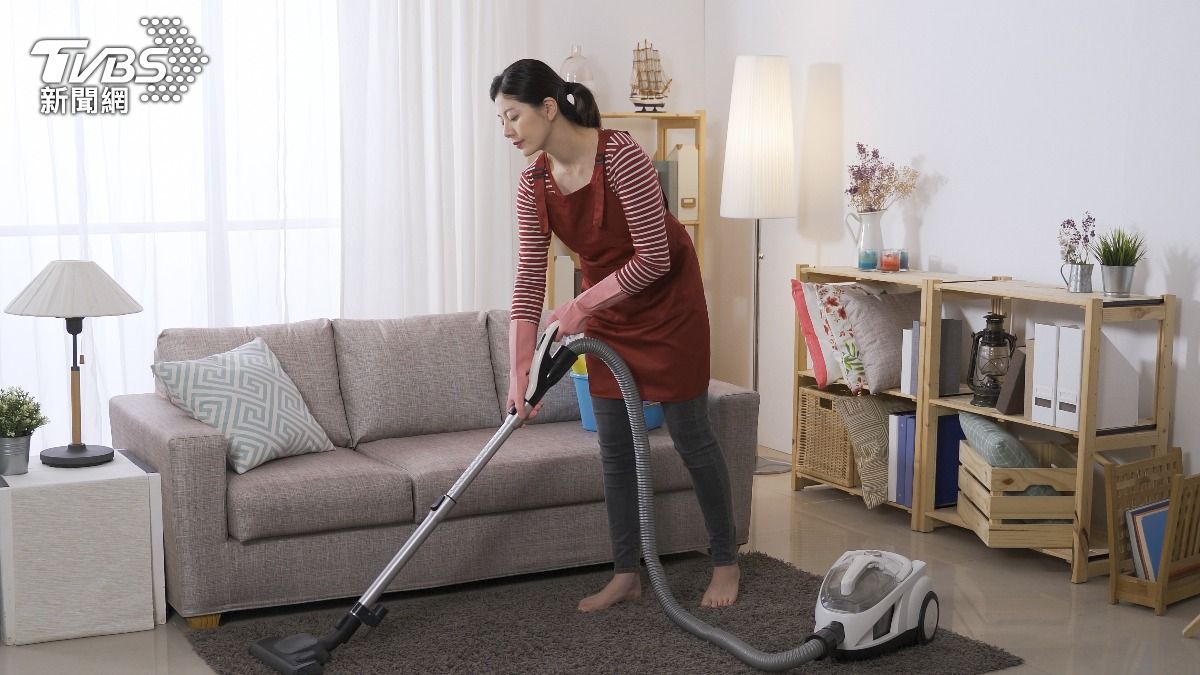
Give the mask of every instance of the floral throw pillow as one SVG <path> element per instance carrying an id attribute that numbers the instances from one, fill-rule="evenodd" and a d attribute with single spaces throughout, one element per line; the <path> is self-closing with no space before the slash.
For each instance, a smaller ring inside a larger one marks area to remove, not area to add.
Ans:
<path id="1" fill-rule="evenodd" d="M 867 387 L 867 378 L 855 336 L 854 328 L 849 319 L 845 307 L 845 301 L 849 294 L 865 295 L 864 291 L 851 284 L 820 284 L 817 288 L 817 298 L 820 304 L 824 335 L 838 356 L 838 363 L 846 386 L 855 394 L 863 392 Z"/>

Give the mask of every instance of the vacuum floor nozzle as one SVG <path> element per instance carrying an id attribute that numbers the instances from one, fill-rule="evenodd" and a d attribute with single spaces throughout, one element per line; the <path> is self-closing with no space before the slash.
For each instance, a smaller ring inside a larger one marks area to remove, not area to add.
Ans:
<path id="1" fill-rule="evenodd" d="M 250 645 L 250 653 L 278 672 L 287 675 L 320 675 L 323 671 L 323 666 L 330 659 L 330 655 L 321 642 L 320 638 L 307 633 L 278 638 L 267 638 Z"/>

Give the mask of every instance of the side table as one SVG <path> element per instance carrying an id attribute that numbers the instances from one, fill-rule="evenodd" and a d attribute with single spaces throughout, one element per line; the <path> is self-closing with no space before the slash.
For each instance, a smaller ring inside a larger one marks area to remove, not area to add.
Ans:
<path id="1" fill-rule="evenodd" d="M 152 629 L 166 620 L 160 475 L 118 450 L 110 463 L 88 468 L 56 468 L 43 465 L 35 454 L 31 454 L 28 474 L 0 477 L 0 616 L 4 644 L 15 645 Z"/>

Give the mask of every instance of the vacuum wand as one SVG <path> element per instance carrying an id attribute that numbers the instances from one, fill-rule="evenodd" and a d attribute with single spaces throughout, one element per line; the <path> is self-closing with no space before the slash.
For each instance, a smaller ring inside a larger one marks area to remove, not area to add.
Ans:
<path id="1" fill-rule="evenodd" d="M 250 652 L 265 664 L 285 675 L 317 675 L 323 672 L 323 666 L 330 660 L 332 651 L 349 640 L 360 625 L 377 626 L 388 612 L 378 599 L 437 526 L 444 520 L 473 481 L 513 432 L 524 423 L 515 408 L 510 409 L 503 424 L 449 490 L 432 505 L 428 514 L 352 608 L 337 623 L 332 631 L 320 637 L 305 633 L 279 638 L 267 638 L 250 645 Z M 569 371 L 578 355 L 561 345 L 552 356 L 549 351 L 558 330 L 558 322 L 553 322 L 543 334 L 537 345 L 530 371 L 531 379 L 524 402 L 529 409 L 535 406 L 550 388 Z"/>

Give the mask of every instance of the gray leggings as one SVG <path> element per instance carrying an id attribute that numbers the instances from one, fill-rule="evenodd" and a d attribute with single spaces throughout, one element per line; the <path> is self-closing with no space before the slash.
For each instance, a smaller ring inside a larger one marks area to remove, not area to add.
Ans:
<path id="1" fill-rule="evenodd" d="M 702 511 L 710 541 L 713 566 L 736 564 L 736 542 L 729 474 L 721 449 L 710 427 L 707 409 L 707 393 L 687 401 L 663 404 L 666 423 L 675 447 L 691 475 L 695 493 Z M 604 486 L 615 572 L 619 573 L 637 571 L 640 557 L 640 529 L 632 432 L 623 400 L 593 398 L 592 402 L 597 425 L 603 470 Z"/>

